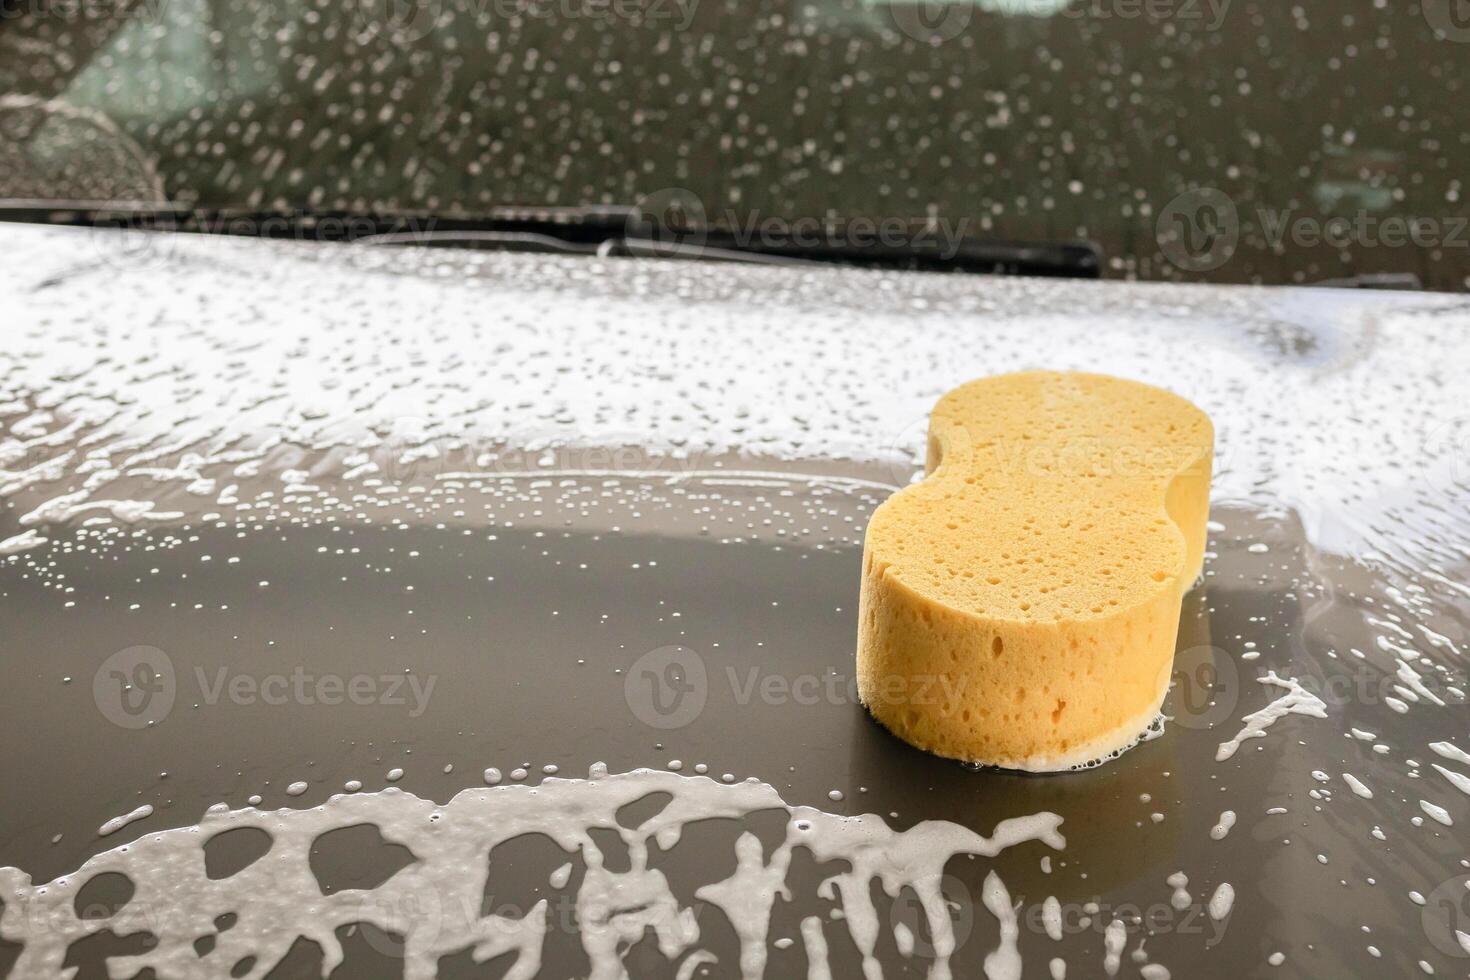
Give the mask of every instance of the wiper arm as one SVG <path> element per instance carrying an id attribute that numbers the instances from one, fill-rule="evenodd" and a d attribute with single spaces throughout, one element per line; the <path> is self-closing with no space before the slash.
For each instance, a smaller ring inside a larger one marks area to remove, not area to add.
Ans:
<path id="1" fill-rule="evenodd" d="M 660 228 L 657 235 L 648 235 L 646 217 L 637 206 L 611 206 L 555 209 L 506 208 L 480 219 L 438 218 L 434 228 L 388 234 L 368 239 L 373 243 L 463 247 L 528 245 L 527 234 L 557 242 L 551 249 L 591 254 L 809 266 L 837 265 L 922 271 L 1099 278 L 1101 270 L 1101 250 L 1090 241 L 1033 243 L 967 238 L 947 242 L 920 234 L 898 245 L 876 242 L 854 243 L 835 225 L 835 233 L 804 243 L 792 235 L 772 240 L 721 228 L 678 229 Z"/>
<path id="2" fill-rule="evenodd" d="M 454 215 L 407 212 L 384 213 L 322 210 L 287 212 L 203 208 L 142 202 L 30 201 L 0 201 L 0 220 L 93 227 L 107 227 L 325 241 L 346 241 L 377 245 L 475 248 L 809 266 L 835 265 L 895 270 L 1099 278 L 1101 267 L 1100 248 L 1089 242 L 1020 242 L 958 237 L 945 240 L 921 227 L 898 243 L 875 241 L 871 228 L 859 237 L 853 222 L 809 223 L 808 234 L 775 235 L 719 228 L 657 228 L 650 235 L 647 215 L 637 206 L 599 206 L 556 208 L 509 207 L 492 209 L 484 215 Z"/>

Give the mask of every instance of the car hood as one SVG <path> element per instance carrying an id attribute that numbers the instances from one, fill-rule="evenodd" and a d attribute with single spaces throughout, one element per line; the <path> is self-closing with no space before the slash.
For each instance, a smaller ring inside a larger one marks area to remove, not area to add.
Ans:
<path id="1" fill-rule="evenodd" d="M 1470 367 L 1470 302 L 1450 295 L 1016 279 L 343 245 L 176 234 L 11 225 L 0 229 L 7 254 L 19 257 L 1 288 L 8 321 L 0 357 L 0 491 L 10 502 L 7 533 L 89 507 L 94 517 L 139 521 L 219 510 L 240 477 L 273 472 L 281 486 L 256 481 L 257 493 L 308 483 L 342 490 L 391 484 L 403 459 L 438 458 L 438 479 L 457 473 L 585 469 L 791 468 L 894 485 L 907 481 L 923 443 L 927 412 L 941 392 L 975 377 L 1029 367 L 1096 370 L 1153 383 L 1186 395 L 1212 415 L 1219 433 L 1215 498 L 1265 500 L 1300 510 L 1322 547 L 1377 548 L 1411 561 L 1410 544 L 1372 532 L 1385 521 L 1430 522 L 1470 467 L 1466 420 L 1455 392 Z"/>

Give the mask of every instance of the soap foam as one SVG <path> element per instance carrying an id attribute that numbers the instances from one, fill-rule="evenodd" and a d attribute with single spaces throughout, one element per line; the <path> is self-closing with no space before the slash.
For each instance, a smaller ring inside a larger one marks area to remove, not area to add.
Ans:
<path id="1" fill-rule="evenodd" d="M 530 833 L 544 833 L 569 853 L 579 852 L 587 869 L 575 899 L 581 941 L 591 963 L 590 980 L 625 978 L 621 956 L 651 929 L 664 956 L 682 961 L 678 976 L 690 975 L 714 955 L 699 947 L 701 932 L 692 908 L 680 906 L 649 853 L 674 847 L 688 824 L 707 819 L 739 819 L 761 810 L 784 809 L 788 814 L 785 839 L 767 856 L 758 837 L 745 832 L 736 843 L 737 868 L 729 878 L 699 888 L 695 896 L 722 909 L 740 939 L 742 977 L 752 980 L 763 974 L 774 897 L 789 894 L 785 880 L 794 848 L 806 847 L 818 862 L 844 861 L 850 870 L 835 874 L 822 886 L 840 896 L 844 922 L 864 962 L 864 974 L 876 976 L 879 917 L 869 893 L 875 879 L 890 896 L 908 887 L 917 895 L 934 948 L 930 980 L 948 980 L 956 937 L 940 884 L 946 862 L 958 855 L 990 857 L 1032 839 L 1061 850 L 1060 816 L 1047 812 L 1001 821 L 988 838 L 957 824 L 930 820 L 898 832 L 877 815 L 845 816 L 785 803 L 772 786 L 751 779 L 738 784 L 645 769 L 614 775 L 595 765 L 587 779 L 548 778 L 536 786 L 511 784 L 465 789 L 444 805 L 391 787 L 376 793 L 339 794 L 311 810 L 210 809 L 197 825 L 153 833 L 89 859 L 76 872 L 38 886 L 18 868 L 0 868 L 0 937 L 24 944 L 11 975 L 37 980 L 70 975 L 64 961 L 71 943 L 102 931 L 153 934 L 157 944 L 143 952 L 109 959 L 111 976 L 131 976 L 148 967 L 169 978 L 237 977 L 260 980 L 279 962 L 300 935 L 322 947 L 324 972 L 340 966 L 344 955 L 335 930 L 362 921 L 403 936 L 404 980 L 432 979 L 440 957 L 470 948 L 476 962 L 514 952 L 507 980 L 526 980 L 538 972 L 548 923 L 544 898 L 521 917 L 479 913 L 489 871 L 488 854 L 497 844 Z M 323 893 L 308 861 L 313 844 L 323 832 L 361 824 L 375 824 L 385 840 L 408 847 L 418 859 L 374 889 Z M 219 833 L 249 826 L 272 836 L 269 852 L 224 880 L 206 877 L 203 846 Z M 984 904 L 1001 922 L 1002 944 L 986 961 L 998 978 L 1019 975 L 1015 914 L 1004 886 L 992 871 L 985 881 Z M 123 874 L 134 884 L 134 897 L 108 918 L 80 918 L 74 905 L 77 894 L 93 877 L 110 872 Z M 813 916 L 801 926 L 812 978 L 830 977 L 821 922 Z M 590 832 L 598 829 L 618 832 L 629 850 L 629 871 L 610 871 Z M 665 807 L 632 830 L 617 823 L 618 810 L 653 793 L 669 794 Z M 237 917 L 234 927 L 219 933 L 213 920 L 228 913 Z M 201 957 L 194 944 L 202 936 L 215 936 L 215 946 Z"/>

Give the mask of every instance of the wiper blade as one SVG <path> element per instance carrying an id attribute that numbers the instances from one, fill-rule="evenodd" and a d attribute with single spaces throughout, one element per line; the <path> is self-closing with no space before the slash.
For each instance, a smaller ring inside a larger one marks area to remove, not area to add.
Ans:
<path id="1" fill-rule="evenodd" d="M 921 224 L 898 242 L 876 241 L 870 227 L 861 236 L 852 231 L 860 221 L 807 223 L 808 233 L 776 235 L 723 228 L 652 227 L 642 209 L 634 206 L 540 207 L 501 207 L 479 215 L 319 210 L 286 212 L 263 210 L 210 208 L 143 202 L 21 201 L 0 201 L 0 220 L 35 223 L 325 241 L 346 241 L 376 245 L 473 248 L 808 266 L 838 265 L 892 270 L 1099 278 L 1101 270 L 1101 250 L 1091 242 L 1019 242 L 962 237 L 944 238 Z"/>

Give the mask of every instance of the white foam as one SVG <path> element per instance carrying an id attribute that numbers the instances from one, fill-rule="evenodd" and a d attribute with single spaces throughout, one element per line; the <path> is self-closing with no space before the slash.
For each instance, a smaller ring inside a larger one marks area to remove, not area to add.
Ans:
<path id="1" fill-rule="evenodd" d="M 1216 888 L 1207 904 L 1207 911 L 1212 920 L 1221 921 L 1229 916 L 1233 907 L 1235 896 L 1234 887 L 1228 882 L 1221 882 Z"/>
<path id="2" fill-rule="evenodd" d="M 1470 778 L 1460 773 L 1448 769 L 1436 763 L 1430 765 L 1454 786 L 1463 793 L 1470 796 Z"/>
<path id="3" fill-rule="evenodd" d="M 336 794 L 318 808 L 275 810 L 211 808 L 197 825 L 153 833 L 87 860 L 76 872 L 39 886 L 17 868 L 0 868 L 0 936 L 23 945 L 11 975 L 61 979 L 70 943 L 101 931 L 152 932 L 157 944 L 141 953 L 111 957 L 107 967 L 114 976 L 131 976 L 146 968 L 180 980 L 222 975 L 247 955 L 255 958 L 245 980 L 259 980 L 279 962 L 299 935 L 321 946 L 327 972 L 341 964 L 343 953 L 335 931 L 351 922 L 367 922 L 402 935 L 405 980 L 433 978 L 439 957 L 470 948 L 476 961 L 514 952 L 509 980 L 526 980 L 538 971 L 548 924 L 544 899 L 520 918 L 479 914 L 490 866 L 485 857 L 498 843 L 529 833 L 544 833 L 569 853 L 580 853 L 587 868 L 576 897 L 577 921 L 594 980 L 621 978 L 621 955 L 651 929 L 664 956 L 713 962 L 698 945 L 701 932 L 692 908 L 679 905 L 661 871 L 649 867 L 650 847 L 674 848 L 687 824 L 781 808 L 788 812 L 786 836 L 767 858 L 753 833 L 739 837 L 734 874 L 699 888 L 695 896 L 721 907 L 741 941 L 741 976 L 758 977 L 763 970 L 772 903 L 778 894 L 790 897 L 785 878 L 793 848 L 808 847 L 818 862 L 841 862 L 847 867 L 822 886 L 840 896 L 843 920 L 870 976 L 876 974 L 879 918 L 869 892 L 876 879 L 890 895 L 910 887 L 918 897 L 933 948 L 929 977 L 946 980 L 956 937 L 940 885 L 946 862 L 958 855 L 993 857 L 1008 847 L 1037 839 L 1058 850 L 1065 846 L 1056 814 L 1043 813 L 1002 821 L 988 838 L 957 824 L 928 820 L 900 833 L 876 815 L 846 816 L 786 804 L 772 786 L 752 780 L 733 784 L 648 769 L 612 776 L 595 766 L 587 779 L 548 778 L 536 786 L 510 784 L 464 790 L 444 805 L 390 787 L 378 793 Z M 419 859 L 367 894 L 353 888 L 324 896 L 307 860 L 314 840 L 329 830 L 365 823 L 375 825 L 385 840 L 405 846 Z M 227 879 L 208 879 L 201 850 L 217 833 L 241 827 L 262 829 L 274 839 L 268 853 Z M 1001 923 L 1002 945 L 986 959 L 996 979 L 1019 976 L 1016 913 L 1002 882 L 992 873 L 986 880 L 985 905 Z M 110 918 L 80 918 L 73 905 L 79 888 L 104 871 L 122 873 L 134 883 L 134 897 Z M 609 871 L 590 832 L 596 829 L 617 831 L 628 849 L 629 871 Z M 813 980 L 829 980 L 820 921 L 809 917 L 801 926 Z M 652 793 L 668 793 L 666 807 L 632 830 L 616 822 L 619 809 Z M 204 957 L 195 953 L 195 939 L 216 933 L 213 919 L 230 912 L 238 921 Z M 152 812 L 142 807 L 103 826 L 106 834 Z"/>
<path id="4" fill-rule="evenodd" d="M 832 980 L 828 959 L 828 947 L 823 933 L 821 919 L 815 915 L 803 918 L 801 925 L 801 932 L 808 965 L 808 980 Z"/>
<path id="5" fill-rule="evenodd" d="M 1449 741 L 1430 742 L 1428 747 L 1437 754 L 1445 758 L 1464 764 L 1470 765 L 1470 755 Z"/>
<path id="6" fill-rule="evenodd" d="M 152 815 L 154 809 L 152 805 L 145 804 L 138 807 L 129 813 L 109 819 L 98 828 L 98 836 L 107 836 L 134 822 Z"/>
<path id="7" fill-rule="evenodd" d="M 1220 815 L 1216 824 L 1210 831 L 1211 838 L 1216 841 L 1224 839 L 1236 823 L 1236 813 L 1232 810 L 1223 810 Z"/>
<path id="8" fill-rule="evenodd" d="M 1440 806 L 1421 799 L 1418 804 L 1423 812 L 1437 822 L 1445 826 L 1453 826 L 1453 820 L 1445 809 Z"/>
<path id="9" fill-rule="evenodd" d="M 1022 959 L 1017 945 L 1019 930 L 1015 908 L 1011 903 L 1010 895 L 998 875 L 993 870 L 988 873 L 983 886 L 982 899 L 985 906 L 998 920 L 1000 927 L 1000 939 L 998 947 L 986 956 L 983 967 L 987 980 L 1019 980 L 1022 972 Z"/>
<path id="10" fill-rule="evenodd" d="M 1113 977 L 1117 975 L 1121 962 L 1121 954 L 1126 941 L 1126 925 L 1121 919 L 1115 919 L 1107 925 L 1104 934 L 1104 969 L 1108 977 Z"/>
<path id="11" fill-rule="evenodd" d="M 1219 745 L 1216 755 L 1216 762 L 1225 761 L 1232 757 L 1243 742 L 1249 739 L 1264 737 L 1268 729 L 1281 718 L 1289 714 L 1296 714 L 1327 719 L 1326 704 L 1320 698 L 1304 689 L 1295 678 L 1282 679 L 1273 671 L 1258 679 L 1259 683 L 1276 686 L 1285 689 L 1286 693 L 1263 708 L 1244 717 L 1242 730 L 1230 740 Z"/>
<path id="12" fill-rule="evenodd" d="M 1059 900 L 1054 896 L 1048 896 L 1043 900 L 1042 911 L 1042 918 L 1043 926 L 1048 937 L 1054 941 L 1060 941 L 1063 935 L 1062 924 L 1062 915 Z"/>
<path id="13" fill-rule="evenodd" d="M 1189 880 L 1183 871 L 1179 871 L 1168 876 L 1166 882 L 1173 890 L 1171 897 L 1171 906 L 1177 911 L 1182 911 L 1188 909 L 1192 900 L 1187 888 Z"/>
<path id="14" fill-rule="evenodd" d="M 43 537 L 37 529 L 32 528 L 0 541 L 0 556 L 10 555 L 41 546 L 51 540 Z"/>

